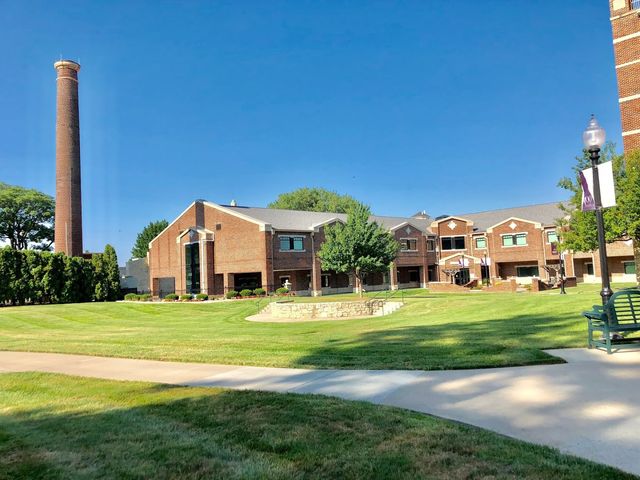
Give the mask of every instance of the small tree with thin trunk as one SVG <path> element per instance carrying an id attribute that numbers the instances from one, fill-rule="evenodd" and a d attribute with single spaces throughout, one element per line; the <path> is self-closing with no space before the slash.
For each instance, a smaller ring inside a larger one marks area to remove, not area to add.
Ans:
<path id="1" fill-rule="evenodd" d="M 390 232 L 375 222 L 369 221 L 370 209 L 360 203 L 349 211 L 346 224 L 338 224 L 325 227 L 325 240 L 318 253 L 323 269 L 350 274 L 355 277 L 361 298 L 363 293 L 361 288 L 363 276 L 369 273 L 388 271 L 392 262 L 395 258 L 399 248 L 399 244 Z"/>

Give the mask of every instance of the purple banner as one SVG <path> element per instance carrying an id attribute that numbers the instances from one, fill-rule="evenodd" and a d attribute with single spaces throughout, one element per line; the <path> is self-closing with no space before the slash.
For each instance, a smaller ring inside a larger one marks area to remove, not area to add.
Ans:
<path id="1" fill-rule="evenodd" d="M 582 211 L 592 211 L 596 210 L 595 201 L 591 192 L 586 178 L 582 170 L 579 175 L 580 181 L 582 188 L 583 193 L 582 202 Z"/>

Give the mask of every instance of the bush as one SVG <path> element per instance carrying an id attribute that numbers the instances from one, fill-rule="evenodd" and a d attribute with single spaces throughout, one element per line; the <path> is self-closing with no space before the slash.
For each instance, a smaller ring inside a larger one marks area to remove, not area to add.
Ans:
<path id="1" fill-rule="evenodd" d="M 237 291 L 233 290 L 227 292 L 225 296 L 228 299 L 236 298 L 239 294 Z"/>
<path id="2" fill-rule="evenodd" d="M 180 297 L 179 297 L 181 301 L 188 301 L 192 300 L 192 295 L 190 294 L 182 294 L 184 295 L 180 295 Z"/>
<path id="3" fill-rule="evenodd" d="M 140 298 L 139 297 L 137 294 L 133 293 L 129 293 L 124 296 L 124 300 L 127 301 L 136 301 Z"/>
<path id="4" fill-rule="evenodd" d="M 200 293 L 196 295 L 196 300 L 201 301 L 209 300 L 208 299 L 208 295 L 204 293 Z"/>
<path id="5" fill-rule="evenodd" d="M 167 294 L 164 298 L 164 300 L 169 301 L 175 301 L 179 299 L 179 297 L 177 294 L 173 293 L 169 294 Z"/>
<path id="6" fill-rule="evenodd" d="M 278 288 L 275 293 L 280 296 L 286 295 L 289 293 L 289 289 L 284 287 L 280 287 L 282 288 Z"/>
<path id="7" fill-rule="evenodd" d="M 139 295 L 138 301 L 152 301 L 152 295 L 148 293 L 144 293 L 146 294 Z"/>
<path id="8" fill-rule="evenodd" d="M 265 289 L 261 288 L 256 288 L 253 292 L 254 295 L 258 296 L 262 296 L 266 294 L 266 293 Z"/>
<path id="9" fill-rule="evenodd" d="M 244 289 L 240 291 L 240 296 L 244 297 L 248 297 L 252 295 L 253 295 L 253 290 L 249 289 Z"/>

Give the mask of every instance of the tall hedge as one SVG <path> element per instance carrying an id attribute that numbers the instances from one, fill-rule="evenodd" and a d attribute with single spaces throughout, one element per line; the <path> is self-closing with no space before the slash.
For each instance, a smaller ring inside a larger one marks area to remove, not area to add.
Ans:
<path id="1" fill-rule="evenodd" d="M 16 250 L 10 247 L 0 248 L 0 305 L 8 303 L 14 305 L 29 303 L 64 303 L 98 301 L 113 301 L 120 297 L 119 273 L 115 251 L 112 246 L 107 246 L 104 254 L 95 254 L 91 260 L 80 257 L 68 257 L 61 253 L 54 253 L 31 250 Z"/>

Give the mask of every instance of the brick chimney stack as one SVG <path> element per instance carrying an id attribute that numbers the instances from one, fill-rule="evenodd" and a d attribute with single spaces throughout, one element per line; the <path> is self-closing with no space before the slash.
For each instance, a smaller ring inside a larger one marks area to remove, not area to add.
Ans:
<path id="1" fill-rule="evenodd" d="M 78 95 L 78 73 L 81 67 L 78 63 L 68 60 L 61 60 L 54 63 L 57 74 L 56 146 L 56 195 L 55 218 L 55 251 L 64 253 L 70 256 L 81 256 L 83 252 L 82 224 L 81 183 Z"/>
<path id="2" fill-rule="evenodd" d="M 610 0 L 610 7 L 616 70 L 617 75 L 624 150 L 627 153 L 640 147 L 640 0 Z"/>

